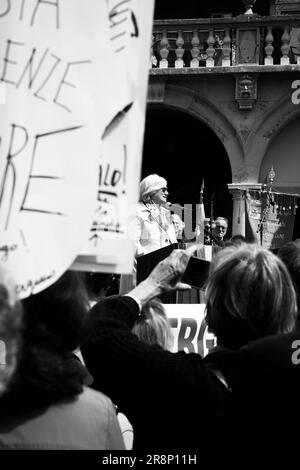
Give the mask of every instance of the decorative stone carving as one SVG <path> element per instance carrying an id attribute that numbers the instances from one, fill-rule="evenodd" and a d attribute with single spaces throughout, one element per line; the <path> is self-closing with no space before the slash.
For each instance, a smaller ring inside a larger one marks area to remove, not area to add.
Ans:
<path id="1" fill-rule="evenodd" d="M 240 133 L 244 142 L 246 142 L 251 132 L 251 130 L 241 130 Z"/>
<path id="2" fill-rule="evenodd" d="M 165 80 L 163 79 L 155 79 L 157 80 L 150 81 L 148 88 L 148 93 L 147 102 L 150 103 L 156 103 L 154 104 L 160 103 L 164 103 L 165 97 Z"/>
<path id="3" fill-rule="evenodd" d="M 253 13 L 252 9 L 254 6 L 256 2 L 256 0 L 243 0 L 243 4 L 244 4 L 246 10 L 244 14 L 249 15 L 253 15 Z"/>
<path id="4" fill-rule="evenodd" d="M 259 28 L 242 28 L 237 30 L 237 46 L 238 44 L 237 53 L 237 64 L 259 64 L 259 54 L 260 46 L 259 48 L 260 40 L 260 33 Z"/>
<path id="5" fill-rule="evenodd" d="M 254 103 L 257 99 L 257 78 L 252 74 L 244 74 L 242 75 L 237 75 L 236 79 L 235 98 L 239 106 L 239 109 L 252 109 Z"/>

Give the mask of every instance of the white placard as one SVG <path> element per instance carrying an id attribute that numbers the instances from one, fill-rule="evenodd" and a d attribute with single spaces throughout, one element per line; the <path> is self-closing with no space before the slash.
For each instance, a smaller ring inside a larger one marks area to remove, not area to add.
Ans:
<path id="1" fill-rule="evenodd" d="M 111 43 L 106 0 L 74 0 L 54 1 L 34 0 L 20 1 L 0 2 L 0 73 L 4 102 L 0 107 L 0 263 L 5 265 L 15 276 L 19 294 L 23 297 L 40 291 L 55 281 L 71 264 L 79 252 L 89 230 L 97 193 L 100 144 L 100 137 L 108 124 L 129 99 L 128 88 L 117 79 L 120 69 L 111 53 Z"/>
<path id="2" fill-rule="evenodd" d="M 216 344 L 216 339 L 214 335 L 208 331 L 207 325 L 205 321 L 205 304 L 164 304 L 165 311 L 171 324 L 174 337 L 173 352 L 183 350 L 188 353 L 193 352 L 200 354 L 203 358 Z"/>
<path id="3" fill-rule="evenodd" d="M 154 4 L 154 0 L 127 0 L 121 2 L 117 0 L 108 0 L 108 4 L 111 36 L 111 45 L 116 62 L 123 72 L 117 77 L 122 84 L 126 83 L 128 100 L 124 108 L 118 113 L 102 135 L 103 145 L 103 150 L 99 160 L 99 183 L 97 203 L 89 236 L 87 242 L 82 249 L 82 256 L 79 256 L 73 266 L 74 269 L 95 270 L 105 272 L 132 273 L 134 250 L 133 237 L 131 231 L 132 227 L 129 222 L 135 214 L 141 170 L 142 153 L 145 119 L 149 61 Z"/>

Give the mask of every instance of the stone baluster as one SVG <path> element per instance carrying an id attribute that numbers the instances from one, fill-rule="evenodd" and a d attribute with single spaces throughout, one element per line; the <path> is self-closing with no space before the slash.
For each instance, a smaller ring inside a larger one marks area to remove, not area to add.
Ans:
<path id="1" fill-rule="evenodd" d="M 231 51 L 231 55 L 232 59 L 231 59 L 233 67 L 235 64 L 236 66 L 236 48 L 237 50 L 236 43 L 236 39 L 234 36 L 232 40 Z"/>
<path id="2" fill-rule="evenodd" d="M 231 65 L 231 61 L 230 57 L 231 53 L 231 40 L 229 28 L 225 28 L 225 35 L 223 40 L 223 44 L 222 53 L 223 51 L 222 60 L 222 66 L 226 67 Z"/>
<path id="3" fill-rule="evenodd" d="M 290 49 L 289 41 L 290 42 L 289 26 L 285 24 L 284 31 L 281 38 L 282 42 L 281 50 L 282 54 L 282 56 L 280 60 L 280 64 L 283 65 L 288 65 L 290 62 L 289 56 L 288 56 Z"/>
<path id="4" fill-rule="evenodd" d="M 184 43 L 183 35 L 181 30 L 179 30 L 178 33 L 178 37 L 176 41 L 177 49 L 176 47 L 175 53 L 176 55 L 175 68 L 183 68 L 184 66 L 183 58 L 184 52 L 185 52 L 183 47 Z"/>
<path id="5" fill-rule="evenodd" d="M 206 63 L 206 67 L 214 67 L 214 61 L 215 47 L 214 49 L 215 38 L 213 33 L 213 29 L 210 29 L 209 31 L 209 35 L 207 41 L 208 47 L 206 51 L 207 55 Z"/>
<path id="6" fill-rule="evenodd" d="M 193 36 L 191 42 L 192 46 L 191 53 L 192 59 L 190 62 L 190 67 L 194 68 L 198 68 L 199 66 L 199 61 L 200 47 L 199 49 L 200 42 L 197 30 L 194 30 L 193 32 Z"/>
<path id="7" fill-rule="evenodd" d="M 150 61 L 149 68 L 156 67 L 158 62 L 156 56 L 155 56 L 153 47 L 155 39 L 154 35 L 152 35 L 152 39 L 150 51 Z"/>
<path id="8" fill-rule="evenodd" d="M 265 50 L 266 56 L 264 60 L 264 64 L 267 65 L 273 65 L 274 62 L 273 57 L 273 53 L 274 49 L 273 45 L 274 37 L 272 33 L 272 27 L 268 27 L 268 31 L 265 39 L 266 45 L 264 49 Z"/>
<path id="9" fill-rule="evenodd" d="M 161 57 L 161 59 L 159 62 L 159 68 L 168 68 L 168 62 L 167 58 L 169 53 L 169 42 L 167 36 L 167 32 L 165 29 L 162 34 L 162 38 L 160 42 L 160 48 L 159 52 Z"/>

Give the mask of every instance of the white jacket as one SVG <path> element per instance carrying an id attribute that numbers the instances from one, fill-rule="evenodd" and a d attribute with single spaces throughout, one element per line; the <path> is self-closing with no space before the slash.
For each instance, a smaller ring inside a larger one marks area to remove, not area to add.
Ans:
<path id="1" fill-rule="evenodd" d="M 170 210 L 169 211 L 163 207 L 160 208 L 160 218 L 153 215 L 148 207 L 143 203 L 138 203 L 136 214 L 136 232 L 135 236 L 136 252 L 136 257 L 156 250 L 177 242 L 175 231 L 171 218 Z"/>

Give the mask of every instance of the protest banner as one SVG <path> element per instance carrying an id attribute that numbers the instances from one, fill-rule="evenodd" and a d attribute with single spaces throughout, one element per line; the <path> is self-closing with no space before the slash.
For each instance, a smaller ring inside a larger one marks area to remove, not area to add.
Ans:
<path id="1" fill-rule="evenodd" d="M 245 194 L 246 232 L 246 236 L 248 240 L 255 241 L 268 249 L 278 249 L 288 241 L 292 240 L 295 217 L 297 206 L 297 195 L 275 192 L 271 192 L 252 190 L 248 190 Z"/>
<path id="2" fill-rule="evenodd" d="M 171 325 L 174 337 L 173 352 L 182 350 L 189 353 L 194 352 L 200 354 L 203 358 L 216 344 L 216 339 L 214 335 L 208 331 L 207 325 L 205 319 L 205 304 L 164 304 L 164 306 L 166 313 Z"/>
<path id="3" fill-rule="evenodd" d="M 0 263 L 13 272 L 21 298 L 36 293 L 50 285 L 72 264 L 88 234 L 97 193 L 100 146 L 100 138 L 108 124 L 128 100 L 127 89 L 117 78 L 119 69 L 111 53 L 110 29 L 107 19 L 107 1 L 91 0 L 87 3 L 80 0 L 62 1 L 26 0 L 28 1 L 0 2 L 0 77 L 4 100 L 1 105 L 0 122 L 1 155 L 0 166 Z"/>
<path id="4" fill-rule="evenodd" d="M 112 54 L 121 71 L 117 78 L 121 85 L 125 83 L 128 100 L 125 105 L 114 117 L 101 136 L 103 144 L 99 162 L 99 180 L 97 201 L 91 226 L 89 236 L 72 268 L 91 271 L 126 273 L 132 273 L 134 253 L 133 235 L 134 227 L 135 207 L 138 200 L 138 192 L 141 170 L 143 141 L 145 120 L 149 60 L 154 4 L 154 0 L 108 0 L 108 19 L 111 32 L 111 42 Z"/>

